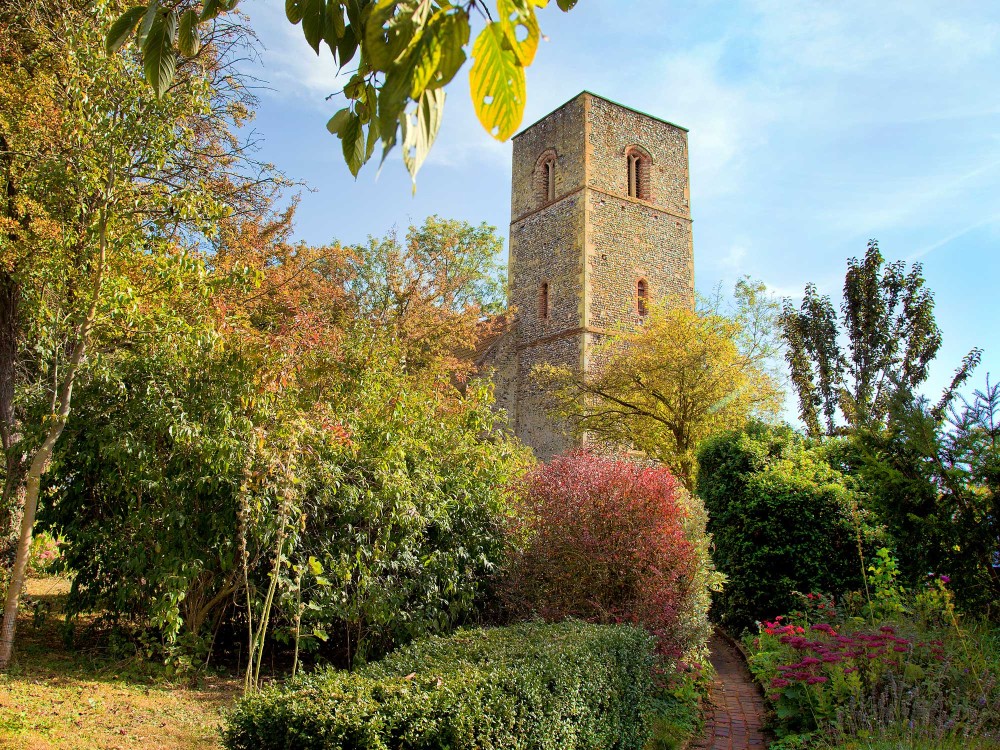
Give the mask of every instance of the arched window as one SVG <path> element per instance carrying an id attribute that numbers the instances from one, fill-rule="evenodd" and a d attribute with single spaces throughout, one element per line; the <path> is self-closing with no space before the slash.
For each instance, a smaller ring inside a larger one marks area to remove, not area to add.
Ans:
<path id="1" fill-rule="evenodd" d="M 538 315 L 541 320 L 547 320 L 549 316 L 549 286 L 548 282 L 543 282 L 540 286 L 538 300 Z"/>
<path id="2" fill-rule="evenodd" d="M 631 146 L 626 150 L 628 185 L 628 196 L 644 200 L 650 200 L 650 176 L 652 161 L 648 153 L 643 149 L 637 146 Z"/>
<path id="3" fill-rule="evenodd" d="M 648 312 L 648 286 L 645 279 L 640 279 L 637 283 L 637 311 L 639 316 L 646 316 Z"/>
<path id="4" fill-rule="evenodd" d="M 538 202 L 543 205 L 555 199 L 556 181 L 556 153 L 552 148 L 542 154 L 536 163 L 535 172 L 535 184 Z"/>

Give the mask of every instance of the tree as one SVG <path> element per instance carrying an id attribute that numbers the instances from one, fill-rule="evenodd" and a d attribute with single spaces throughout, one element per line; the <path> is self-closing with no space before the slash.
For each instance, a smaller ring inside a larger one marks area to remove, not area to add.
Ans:
<path id="1" fill-rule="evenodd" d="M 409 369 L 424 367 L 432 360 L 446 359 L 455 373 L 464 373 L 472 366 L 470 354 L 490 326 L 483 318 L 501 310 L 505 300 L 505 286 L 498 259 L 503 243 L 494 228 L 484 224 L 473 226 L 467 223 L 430 216 L 421 227 L 411 226 L 402 243 L 393 231 L 382 239 L 369 238 L 368 244 L 351 248 L 352 258 L 350 264 L 353 274 L 347 285 L 358 315 L 393 333 L 399 343 Z"/>
<path id="2" fill-rule="evenodd" d="M 699 443 L 713 433 L 739 427 L 755 416 L 772 416 L 780 409 L 781 391 L 777 378 L 768 370 L 777 345 L 770 333 L 777 307 L 766 295 L 762 284 L 742 280 L 735 286 L 736 309 L 727 313 L 720 299 L 704 300 L 701 309 L 652 305 L 647 319 L 639 329 L 622 332 L 599 346 L 591 356 L 598 364 L 592 373 L 580 373 L 549 365 L 536 368 L 536 377 L 555 394 L 554 412 L 570 420 L 576 427 L 614 445 L 629 446 L 665 463 L 692 490 L 696 474 L 695 452 Z"/>
<path id="3" fill-rule="evenodd" d="M 357 58 L 349 80 L 342 92 L 349 105 L 332 116 L 326 128 L 341 139 L 345 161 L 354 176 L 373 154 L 378 141 L 383 145 L 381 162 L 400 141 L 406 166 L 414 180 L 439 131 L 445 97 L 444 90 L 467 60 L 473 10 L 487 20 L 470 49 L 474 62 L 470 72 L 471 101 L 484 128 L 499 140 L 507 140 L 520 124 L 526 100 L 524 69 L 532 63 L 542 38 L 535 10 L 546 6 L 549 0 L 497 0 L 494 7 L 482 0 L 285 0 L 286 15 L 291 24 L 301 24 L 305 38 L 318 55 L 324 42 L 343 72 Z M 199 54 L 201 30 L 235 7 L 237 0 L 151 0 L 147 6 L 134 6 L 122 14 L 108 29 L 106 44 L 110 52 L 120 49 L 133 34 L 143 57 L 146 80 L 159 97 L 170 87 L 178 59 Z M 566 12 L 576 5 L 576 0 L 557 0 L 557 5 Z"/>
<path id="4" fill-rule="evenodd" d="M 889 426 L 863 430 L 856 435 L 858 472 L 871 496 L 871 505 L 887 528 L 895 544 L 902 570 L 915 585 L 930 572 L 950 575 L 957 583 L 956 594 L 968 607 L 983 606 L 1000 600 L 1000 386 L 987 378 L 984 390 L 975 390 L 970 400 L 959 397 L 946 410 L 906 391 L 896 394 L 890 407 Z"/>
<path id="5" fill-rule="evenodd" d="M 0 258 L 8 308 L 2 315 L 17 345 L 3 347 L 0 370 L 14 375 L 12 406 L 0 410 L 8 466 L 15 465 L 14 492 L 23 508 L 14 566 L 6 596 L 0 640 L 0 668 L 10 659 L 17 612 L 43 476 L 71 413 L 74 388 L 85 374 L 98 371 L 110 353 L 154 336 L 168 343 L 173 337 L 204 336 L 209 297 L 203 261 L 193 250 L 200 237 L 212 233 L 212 220 L 240 208 L 274 179 L 267 171 L 241 176 L 249 157 L 232 129 L 244 119 L 249 99 L 226 65 L 243 38 L 240 28 L 220 23 L 197 56 L 179 69 L 170 92 L 159 98 L 135 83 L 140 72 L 134 56 L 105 54 L 98 29 L 109 21 L 112 8 L 67 0 L 48 4 L 24 0 L 3 5 L 0 47 L 15 49 L 15 55 L 0 57 L 0 130 L 6 202 Z"/>
<path id="6" fill-rule="evenodd" d="M 920 263 L 913 263 L 908 272 L 903 261 L 886 264 L 876 241 L 870 240 L 864 259 L 849 258 L 839 320 L 829 296 L 820 296 L 814 284 L 808 284 L 798 311 L 789 299 L 784 300 L 780 323 L 793 385 L 798 396 L 800 416 L 810 435 L 834 435 L 842 431 L 886 423 L 893 394 L 900 389 L 913 390 L 926 380 L 929 366 L 941 344 L 941 334 L 934 319 L 932 292 L 926 288 Z M 978 350 L 972 350 L 956 377 L 956 386 L 978 362 Z M 842 348 L 841 340 L 846 338 L 847 348 Z"/>

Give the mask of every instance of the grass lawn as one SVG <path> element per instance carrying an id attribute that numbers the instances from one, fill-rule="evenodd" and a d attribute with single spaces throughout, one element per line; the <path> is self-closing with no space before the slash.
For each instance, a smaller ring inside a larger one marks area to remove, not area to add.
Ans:
<path id="1" fill-rule="evenodd" d="M 30 608 L 19 619 L 14 663 L 6 674 L 0 674 L 0 747 L 22 749 L 69 748 L 219 748 L 218 732 L 223 712 L 241 692 L 242 680 L 227 676 L 207 676 L 172 681 L 165 677 L 161 668 L 139 659 L 111 660 L 104 649 L 83 643 L 75 650 L 66 649 L 61 635 L 62 603 L 69 588 L 69 580 L 54 577 L 30 579 L 25 593 L 49 613 L 37 624 Z"/>

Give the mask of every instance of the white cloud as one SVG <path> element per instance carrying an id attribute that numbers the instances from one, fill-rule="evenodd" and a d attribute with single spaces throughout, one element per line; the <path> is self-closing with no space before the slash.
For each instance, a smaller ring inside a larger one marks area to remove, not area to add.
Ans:
<path id="1" fill-rule="evenodd" d="M 262 70 L 254 72 L 268 82 L 270 90 L 265 94 L 280 100 L 296 99 L 312 108 L 326 112 L 331 111 L 331 105 L 325 100 L 327 96 L 341 90 L 350 76 L 339 73 L 332 54 L 324 43 L 318 56 L 305 40 L 301 26 L 289 23 L 282 10 L 282 4 L 273 0 L 253 0 L 243 9 L 249 13 L 253 26 L 264 48 L 261 54 Z"/>

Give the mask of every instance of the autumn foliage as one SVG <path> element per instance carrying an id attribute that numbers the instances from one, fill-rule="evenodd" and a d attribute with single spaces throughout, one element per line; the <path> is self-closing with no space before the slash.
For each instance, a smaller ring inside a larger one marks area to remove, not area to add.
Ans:
<path id="1" fill-rule="evenodd" d="M 516 607 L 549 620 L 575 617 L 598 622 L 625 622 L 642 624 L 659 638 L 661 651 L 678 656 L 691 648 L 683 621 L 690 617 L 689 604 L 698 574 L 698 546 L 685 535 L 686 508 L 681 500 L 686 494 L 680 482 L 666 469 L 644 467 L 624 460 L 597 456 L 579 450 L 556 458 L 528 475 L 518 489 L 524 508 L 525 550 L 507 582 L 507 597 Z"/>

